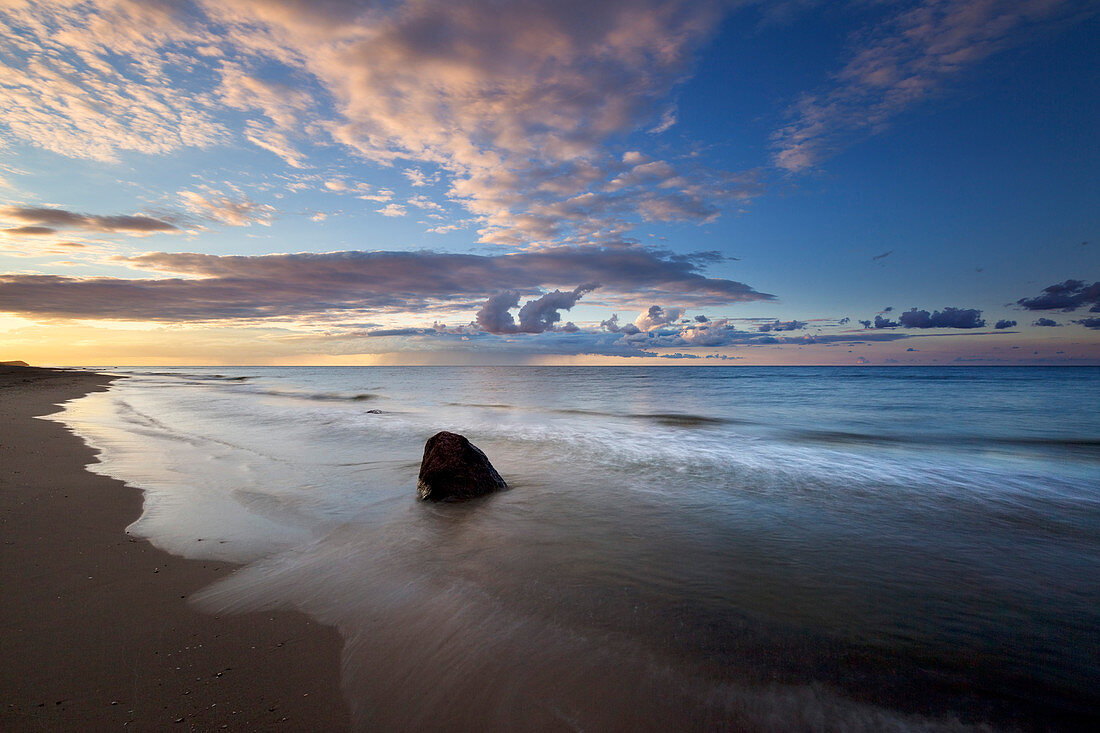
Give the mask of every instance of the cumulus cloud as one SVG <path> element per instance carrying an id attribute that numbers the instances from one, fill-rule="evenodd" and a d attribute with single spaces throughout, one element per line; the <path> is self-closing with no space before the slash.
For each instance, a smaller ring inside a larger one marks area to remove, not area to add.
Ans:
<path id="1" fill-rule="evenodd" d="M 97 215 L 78 213 L 58 208 L 40 207 L 23 207 L 9 206 L 0 208 L 0 218 L 12 221 L 25 222 L 25 226 L 13 227 L 5 230 L 8 234 L 23 235 L 49 234 L 61 229 L 67 229 L 106 233 L 124 233 L 137 236 L 158 233 L 179 231 L 177 226 L 164 220 L 142 215 Z"/>
<path id="2" fill-rule="evenodd" d="M 1023 298 L 1017 301 L 1017 304 L 1028 310 L 1036 311 L 1049 310 L 1060 310 L 1064 312 L 1070 312 L 1085 306 L 1091 306 L 1090 312 L 1100 312 L 1100 282 L 1095 282 L 1090 284 L 1080 280 L 1069 279 L 1061 283 L 1054 284 L 1044 289 L 1040 295 L 1032 298 Z"/>
<path id="3" fill-rule="evenodd" d="M 657 328 L 675 323 L 681 316 L 684 311 L 680 308 L 663 308 L 658 305 L 653 305 L 647 311 L 640 314 L 635 320 L 633 325 L 640 331 L 650 331 Z"/>
<path id="4" fill-rule="evenodd" d="M 429 252 L 347 252 L 253 256 L 220 256 L 192 253 L 154 253 L 116 258 L 116 262 L 141 270 L 167 273 L 175 277 L 156 279 L 80 278 L 12 274 L 0 276 L 0 308 L 8 312 L 62 317 L 168 321 L 274 317 L 362 311 L 403 312 L 433 308 L 474 308 L 477 302 L 508 290 L 531 296 L 574 283 L 601 282 L 601 295 L 626 299 L 662 297 L 700 306 L 773 299 L 740 282 L 705 276 L 699 269 L 708 256 L 687 256 L 639 248 L 563 247 L 493 256 Z M 546 300 L 520 317 L 520 327 L 548 322 L 544 307 L 574 294 L 546 294 Z"/>
<path id="5" fill-rule="evenodd" d="M 1061 327 L 1061 324 L 1051 319 L 1041 317 L 1034 321 L 1032 325 L 1040 327 Z"/>
<path id="6" fill-rule="evenodd" d="M 785 322 L 777 321 L 762 324 L 758 326 L 758 331 L 763 332 L 776 332 L 801 330 L 805 328 L 808 323 L 795 320 Z"/>
<path id="7" fill-rule="evenodd" d="M 899 316 L 899 324 L 905 328 L 945 328 L 968 329 L 981 328 L 985 326 L 985 321 L 981 319 L 981 311 L 976 309 L 963 309 L 952 307 L 947 307 L 942 310 L 931 313 L 913 308 Z"/>
<path id="8" fill-rule="evenodd" d="M 1100 330 L 1100 317 L 1091 317 L 1089 318 L 1080 319 L 1072 321 L 1072 322 L 1094 330 Z"/>
<path id="9" fill-rule="evenodd" d="M 1019 29 L 1028 25 L 1058 21 L 1082 9 L 1074 0 L 988 0 L 980 3 L 969 0 L 923 0 L 917 3 L 904 3 L 880 25 L 857 39 L 855 53 L 845 66 L 833 75 L 828 85 L 813 93 L 805 94 L 788 110 L 790 122 L 773 133 L 774 165 L 792 172 L 809 169 L 859 135 L 875 134 L 884 129 L 892 118 L 940 93 L 945 86 L 964 71 L 992 55 L 1013 46 L 1020 39 Z"/>
<path id="10" fill-rule="evenodd" d="M 476 322 L 485 331 L 495 334 L 518 333 L 541 333 L 553 329 L 561 318 L 559 310 L 570 310 L 583 295 L 599 286 L 591 283 L 582 285 L 569 292 L 556 290 L 524 304 L 519 311 L 518 325 L 509 311 L 519 305 L 520 293 L 514 290 L 504 291 L 489 298 L 476 315 Z M 575 324 L 568 323 L 561 327 L 568 331 L 577 331 Z"/>
<path id="11" fill-rule="evenodd" d="M 407 211 L 405 206 L 395 203 L 391 203 L 383 207 L 376 210 L 380 214 L 387 217 L 401 217 L 406 215 Z"/>
<path id="12" fill-rule="evenodd" d="M 631 323 L 630 324 L 620 325 L 619 322 L 618 314 L 614 314 L 609 319 L 601 321 L 600 326 L 611 333 L 621 333 L 629 335 L 639 333 L 639 329 Z"/>
<path id="13" fill-rule="evenodd" d="M 1014 320 L 1009 320 L 1003 319 L 997 321 L 994 327 L 995 329 L 1000 330 L 1017 327 L 1017 322 Z"/>

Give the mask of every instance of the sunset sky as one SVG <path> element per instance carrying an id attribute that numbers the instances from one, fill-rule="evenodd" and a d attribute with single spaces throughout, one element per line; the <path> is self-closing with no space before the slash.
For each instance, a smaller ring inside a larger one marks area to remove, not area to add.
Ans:
<path id="1" fill-rule="evenodd" d="M 0 13 L 0 358 L 51 364 L 951 364 L 1100 364 L 1100 4 L 1073 0 L 887 0 L 739 2 L 414 0 L 406 2 L 319 0 L 4 0 Z"/>

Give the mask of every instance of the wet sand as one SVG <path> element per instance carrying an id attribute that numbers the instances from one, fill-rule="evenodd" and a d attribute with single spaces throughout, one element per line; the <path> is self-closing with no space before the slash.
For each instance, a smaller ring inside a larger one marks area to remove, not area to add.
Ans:
<path id="1" fill-rule="evenodd" d="M 90 473 L 83 466 L 96 460 L 94 452 L 59 423 L 32 417 L 57 412 L 57 404 L 106 387 L 112 378 L 84 372 L 0 366 L 0 703 L 0 731 L 71 730 L 347 730 L 347 708 L 339 689 L 340 638 L 336 631 L 293 611 L 216 616 L 200 613 L 187 603 L 191 594 L 235 569 L 228 563 L 186 560 L 163 552 L 124 531 L 141 512 L 142 492 L 118 481 Z"/>

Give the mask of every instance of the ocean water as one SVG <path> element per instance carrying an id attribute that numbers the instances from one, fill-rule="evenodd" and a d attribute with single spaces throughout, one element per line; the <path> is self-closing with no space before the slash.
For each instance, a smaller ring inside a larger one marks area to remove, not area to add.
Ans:
<path id="1" fill-rule="evenodd" d="M 112 370 L 128 377 L 69 405 L 59 418 L 102 452 L 94 469 L 145 489 L 145 512 L 128 530 L 177 555 L 240 562 L 241 568 L 193 601 L 211 613 L 294 607 L 338 628 L 344 639 L 342 686 L 360 730 L 1077 730 L 1100 724 L 1100 370 L 1091 368 L 380 368 L 192 367 Z M 424 441 L 440 429 L 462 433 L 485 451 L 511 490 L 460 505 L 418 502 L 414 490 Z"/>

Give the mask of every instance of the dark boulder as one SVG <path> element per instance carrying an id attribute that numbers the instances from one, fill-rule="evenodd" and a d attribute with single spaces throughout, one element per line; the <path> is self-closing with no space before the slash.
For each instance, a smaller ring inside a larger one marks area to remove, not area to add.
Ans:
<path id="1" fill-rule="evenodd" d="M 429 438 L 426 444 L 418 478 L 417 491 L 419 499 L 435 501 L 454 501 L 472 498 L 507 488 L 507 485 L 483 452 L 462 435 L 444 431 Z"/>

